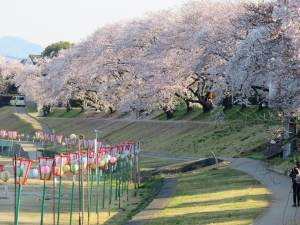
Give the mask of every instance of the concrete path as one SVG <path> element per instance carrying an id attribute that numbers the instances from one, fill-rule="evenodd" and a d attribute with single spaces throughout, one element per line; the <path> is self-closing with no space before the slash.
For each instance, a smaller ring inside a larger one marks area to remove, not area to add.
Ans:
<path id="1" fill-rule="evenodd" d="M 148 220 L 154 219 L 155 218 L 159 216 L 160 211 L 164 209 L 168 204 L 172 198 L 176 193 L 176 179 L 172 178 L 169 178 L 165 179 L 162 187 L 159 193 L 151 203 L 142 211 L 133 217 L 131 221 L 128 222 L 124 225 L 142 225 Z"/>
<path id="2" fill-rule="evenodd" d="M 252 176 L 261 183 L 269 189 L 272 193 L 272 202 L 269 208 L 255 221 L 254 225 L 300 225 L 300 208 L 292 208 L 292 199 L 291 180 L 286 176 L 280 175 L 276 173 L 269 171 L 264 163 L 260 161 L 244 158 L 239 158 L 237 159 L 228 159 L 232 162 L 230 166 L 233 169 L 239 170 L 244 172 Z"/>

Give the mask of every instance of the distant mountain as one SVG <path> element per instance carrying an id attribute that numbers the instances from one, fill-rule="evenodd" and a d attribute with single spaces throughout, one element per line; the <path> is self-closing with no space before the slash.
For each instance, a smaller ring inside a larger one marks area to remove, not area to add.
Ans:
<path id="1" fill-rule="evenodd" d="M 27 58 L 29 54 L 39 54 L 43 51 L 42 47 L 38 45 L 25 40 L 18 37 L 8 36 L 2 36 L 4 37 L 0 37 L 0 55 L 3 56 L 11 58 L 15 58 L 20 59 Z"/>

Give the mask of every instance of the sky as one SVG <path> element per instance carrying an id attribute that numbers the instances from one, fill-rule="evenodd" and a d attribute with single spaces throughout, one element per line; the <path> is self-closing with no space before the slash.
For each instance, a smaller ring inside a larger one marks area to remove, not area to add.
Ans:
<path id="1" fill-rule="evenodd" d="M 38 44 L 44 47 L 54 42 L 62 40 L 77 42 L 83 39 L 94 32 L 98 28 L 106 24 L 112 23 L 132 18 L 141 17 L 148 12 L 177 7 L 188 0 L 0 0 L 0 36 L 16 36 Z"/>

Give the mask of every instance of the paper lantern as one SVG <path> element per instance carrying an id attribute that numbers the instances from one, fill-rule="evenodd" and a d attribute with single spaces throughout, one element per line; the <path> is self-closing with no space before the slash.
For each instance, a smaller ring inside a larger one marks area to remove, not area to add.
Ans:
<path id="1" fill-rule="evenodd" d="M 82 163 L 85 164 L 87 164 L 88 161 L 86 157 L 83 157 L 82 159 Z"/>
<path id="2" fill-rule="evenodd" d="M 54 163 L 54 159 L 53 158 L 45 157 L 40 157 L 39 160 L 39 167 L 40 179 L 43 180 L 50 180 L 53 172 Z"/>
<path id="3" fill-rule="evenodd" d="M 110 163 L 111 165 L 115 165 L 117 161 L 117 158 L 113 156 L 112 158 L 111 156 Z"/>
<path id="4" fill-rule="evenodd" d="M 8 171 L 5 171 L 1 173 L 1 177 L 0 177 L 3 182 L 8 182 L 10 175 Z"/>
<path id="5" fill-rule="evenodd" d="M 96 170 L 96 164 L 94 163 L 92 163 L 89 165 L 91 170 Z"/>
<path id="6" fill-rule="evenodd" d="M 76 174 L 79 172 L 79 153 L 77 152 L 71 152 L 73 153 L 68 153 L 69 161 L 70 167 L 71 165 L 70 169 L 71 173 Z"/>
<path id="7" fill-rule="evenodd" d="M 99 164 L 99 167 L 103 169 L 104 167 L 105 169 L 106 161 L 105 159 L 104 159 L 102 159 Z"/>
<path id="8" fill-rule="evenodd" d="M 63 169 L 64 172 L 66 173 L 70 172 L 71 169 L 69 165 L 65 165 Z"/>
<path id="9" fill-rule="evenodd" d="M 106 163 L 109 163 L 111 158 L 111 156 L 110 155 L 106 155 L 106 159 L 105 157 Z"/>
<path id="10" fill-rule="evenodd" d="M 18 158 L 16 159 L 17 160 L 13 159 L 13 167 L 16 172 L 16 179 L 17 184 L 22 185 L 26 185 L 29 174 L 30 167 L 32 163 L 32 161 L 28 159 L 22 158 Z"/>
<path id="11" fill-rule="evenodd" d="M 80 161 L 82 164 L 80 166 L 83 172 L 85 172 L 87 170 L 88 166 L 88 157 L 87 152 L 83 151 L 82 153 L 81 151 L 80 158 L 81 156 L 81 161 Z"/>
<path id="12" fill-rule="evenodd" d="M 65 174 L 63 168 L 67 165 L 69 161 L 68 159 L 69 159 L 68 155 L 61 154 L 59 155 L 55 155 L 55 169 L 54 171 L 56 176 L 63 176 Z"/>
<path id="13" fill-rule="evenodd" d="M 16 175 L 16 176 L 21 177 L 25 176 L 24 175 L 24 168 L 23 167 L 17 168 L 16 172 L 17 170 Z"/>
<path id="14" fill-rule="evenodd" d="M 29 177 L 32 178 L 37 178 L 39 174 L 38 169 L 34 168 L 30 170 Z"/>
<path id="15" fill-rule="evenodd" d="M 64 174 L 63 168 L 56 166 L 54 170 L 55 176 L 63 176 Z"/>
<path id="16" fill-rule="evenodd" d="M 0 172 L 6 171 L 5 170 L 5 169 L 4 165 L 1 165 L 0 163 Z"/>
<path id="17" fill-rule="evenodd" d="M 71 172 L 75 174 L 78 173 L 79 169 L 79 165 L 78 164 L 74 164 L 73 166 L 72 164 L 71 171 Z"/>

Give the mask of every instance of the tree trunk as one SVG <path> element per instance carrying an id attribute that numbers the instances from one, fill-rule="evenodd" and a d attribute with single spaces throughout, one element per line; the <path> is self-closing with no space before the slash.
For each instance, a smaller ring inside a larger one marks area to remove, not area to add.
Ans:
<path id="1" fill-rule="evenodd" d="M 163 110 L 166 115 L 167 120 L 172 119 L 174 116 L 174 111 L 166 108 L 163 108 Z"/>
<path id="2" fill-rule="evenodd" d="M 296 136 L 297 134 L 296 122 L 296 118 L 295 117 L 287 116 L 284 119 L 283 125 L 284 127 L 284 140 L 287 140 L 291 138 Z M 290 141 L 286 144 L 285 143 L 283 157 L 288 157 L 296 148 L 296 137 L 295 139 Z"/>
<path id="3" fill-rule="evenodd" d="M 107 109 L 109 109 L 109 114 L 111 114 L 115 112 L 116 110 L 112 107 L 111 106 Z"/>
<path id="4" fill-rule="evenodd" d="M 204 96 L 197 95 L 197 99 L 198 99 L 200 105 L 202 106 L 204 114 L 205 113 L 209 112 L 213 109 L 212 94 L 210 92 L 206 92 L 208 93 Z"/>
<path id="5" fill-rule="evenodd" d="M 42 108 L 42 116 L 45 117 L 50 113 L 50 109 L 51 109 L 50 105 L 44 105 Z"/>
<path id="6" fill-rule="evenodd" d="M 232 96 L 225 96 L 227 97 L 223 98 L 222 102 L 223 110 L 225 111 L 231 108 L 232 108 L 233 104 L 232 106 Z"/>
<path id="7" fill-rule="evenodd" d="M 212 102 L 208 101 L 206 103 L 205 101 L 202 105 L 204 114 L 205 113 L 209 112 L 213 109 L 213 105 Z"/>
<path id="8" fill-rule="evenodd" d="M 81 109 L 81 112 L 84 112 L 87 108 L 87 102 L 84 100 L 83 99 L 80 105 Z"/>
<path id="9" fill-rule="evenodd" d="M 71 111 L 72 108 L 69 100 L 68 100 L 66 104 L 66 110 L 67 112 Z"/>
<path id="10" fill-rule="evenodd" d="M 188 113 L 192 111 L 192 107 L 190 105 L 190 101 L 186 100 L 184 100 L 184 101 L 186 105 L 186 113 Z"/>

